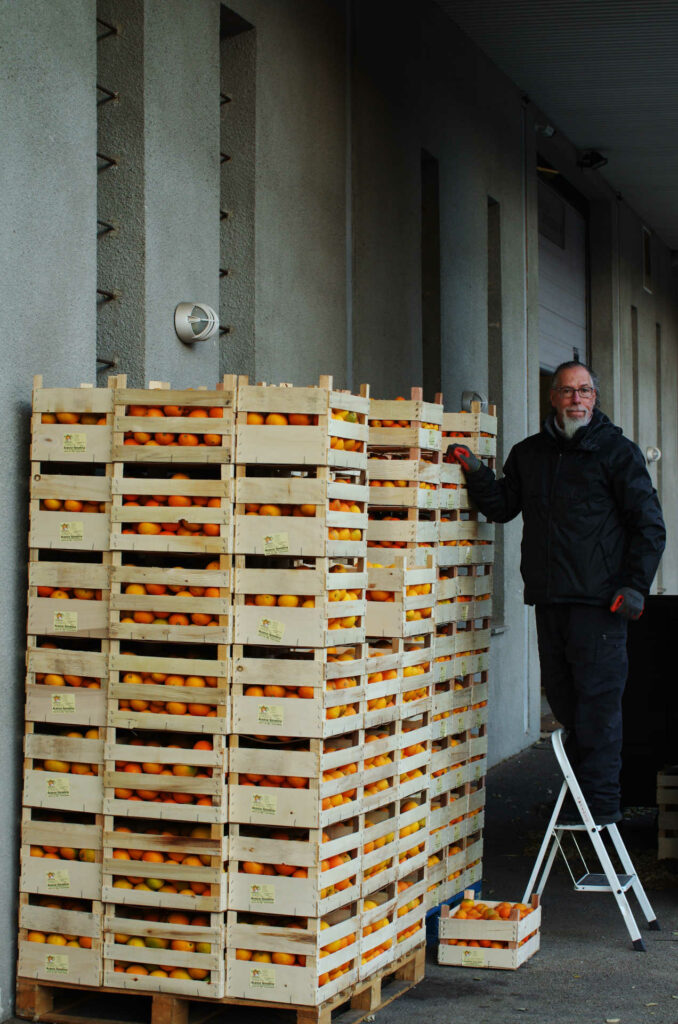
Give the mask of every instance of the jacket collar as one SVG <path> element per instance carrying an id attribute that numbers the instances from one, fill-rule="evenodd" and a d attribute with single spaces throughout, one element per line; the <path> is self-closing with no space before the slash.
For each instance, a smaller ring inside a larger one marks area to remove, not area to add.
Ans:
<path id="1" fill-rule="evenodd" d="M 573 438 L 569 440 L 562 437 L 554 425 L 555 414 L 551 412 L 543 423 L 542 432 L 550 441 L 565 450 L 571 450 L 578 449 L 588 451 L 594 451 L 599 449 L 603 436 L 609 432 L 621 433 L 621 429 L 612 423 L 607 416 L 597 408 L 595 408 L 591 419 L 587 425 L 578 429 Z"/>

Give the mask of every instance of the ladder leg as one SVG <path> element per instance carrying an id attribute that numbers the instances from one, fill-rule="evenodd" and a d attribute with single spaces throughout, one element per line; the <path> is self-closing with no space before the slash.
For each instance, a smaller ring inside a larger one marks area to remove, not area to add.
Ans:
<path id="1" fill-rule="evenodd" d="M 600 833 L 596 828 L 590 835 L 591 840 L 610 887 L 610 890 L 614 896 L 625 923 L 634 948 L 638 951 L 647 951 L 630 907 Z"/>
<path id="2" fill-rule="evenodd" d="M 633 877 L 632 889 L 651 930 L 661 930 L 658 921 L 638 876 L 616 824 L 607 826 L 610 837 L 621 862 L 624 871 Z"/>
<path id="3" fill-rule="evenodd" d="M 540 887 L 537 891 L 534 887 L 548 850 L 549 844 L 554 835 L 555 827 L 567 790 L 567 783 L 563 782 L 542 843 L 523 897 L 522 902 L 528 902 L 532 893 L 538 891 L 540 895 L 546 883 L 555 855 L 556 844 L 554 843 L 540 883 Z"/>

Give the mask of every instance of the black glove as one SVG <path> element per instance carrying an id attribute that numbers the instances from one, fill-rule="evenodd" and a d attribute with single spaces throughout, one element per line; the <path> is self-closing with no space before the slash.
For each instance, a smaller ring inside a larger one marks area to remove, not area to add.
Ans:
<path id="1" fill-rule="evenodd" d="M 466 445 L 460 444 L 453 444 L 448 447 L 444 459 L 445 462 L 459 463 L 466 474 L 477 472 L 481 467 L 482 463 L 471 451 Z"/>
<path id="2" fill-rule="evenodd" d="M 622 587 L 617 590 L 614 596 L 610 607 L 610 611 L 618 614 L 624 618 L 630 620 L 636 620 L 640 618 L 644 609 L 644 599 L 641 593 L 634 589 L 629 587 Z"/>

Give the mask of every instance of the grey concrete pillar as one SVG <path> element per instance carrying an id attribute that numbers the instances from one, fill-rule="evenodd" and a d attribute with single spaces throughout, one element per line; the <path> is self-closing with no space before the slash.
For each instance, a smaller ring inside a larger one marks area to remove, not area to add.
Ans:
<path id="1" fill-rule="evenodd" d="M 0 377 L 0 403 L 7 425 L 0 435 L 0 502 L 4 511 L 0 521 L 0 591 L 3 596 L 0 641 L 3 653 L 0 692 L 0 776 L 3 780 L 0 825 L 5 855 L 0 866 L 0 1019 L 7 1019 L 13 1008 L 17 916 L 18 864 L 24 694 L 28 512 L 27 504 L 30 400 L 33 374 L 43 373 L 45 385 L 72 385 L 93 380 L 95 363 L 96 203 L 95 0 L 22 0 L 0 0 L 0 132 L 3 142 L 0 152 L 0 294 L 5 312 L 0 340 L 5 372 Z"/>

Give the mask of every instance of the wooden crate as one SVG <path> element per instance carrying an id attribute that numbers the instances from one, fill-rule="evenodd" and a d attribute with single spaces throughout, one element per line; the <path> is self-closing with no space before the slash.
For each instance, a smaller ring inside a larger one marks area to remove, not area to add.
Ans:
<path id="1" fill-rule="evenodd" d="M 110 525 L 111 481 L 110 476 L 101 476 L 78 474 L 66 475 L 49 473 L 50 465 L 34 462 L 31 468 L 29 514 L 29 547 L 65 551 L 104 551 L 109 547 Z M 96 505 L 99 509 L 103 503 L 105 511 L 86 511 Z M 53 510 L 49 507 L 58 501 L 62 507 Z M 64 507 L 64 502 L 69 502 L 68 507 Z M 75 503 L 81 504 L 80 510 Z"/>
<path id="2" fill-rule="evenodd" d="M 362 470 L 345 479 L 328 467 L 312 467 L 306 470 L 276 470 L 286 476 L 252 476 L 252 467 L 239 466 L 237 470 L 234 550 L 237 554 L 349 558 L 364 557 L 368 491 Z M 334 529 L 360 530 L 362 535 L 356 539 L 333 539 L 330 535 Z M 291 508 L 288 515 L 259 515 L 256 506 L 280 509 Z M 329 507 L 336 502 L 356 506 L 360 511 L 348 511 Z M 292 514 L 303 507 L 308 512 L 313 509 L 315 514 Z"/>
<path id="3" fill-rule="evenodd" d="M 367 463 L 367 438 L 368 388 L 362 396 L 333 390 L 331 376 L 321 376 L 317 387 L 268 386 L 264 385 L 250 386 L 246 377 L 239 378 L 237 403 L 236 460 L 238 464 L 260 464 L 305 466 L 312 465 L 365 470 Z M 248 423 L 248 413 L 267 415 L 273 413 L 303 416 L 316 419 L 316 425 L 273 425 Z M 351 451 L 332 447 L 332 438 L 351 442 Z M 352 423 L 343 418 L 344 412 L 349 414 Z"/>
<path id="4" fill-rule="evenodd" d="M 104 985 L 146 992 L 159 992 L 210 999 L 218 999 L 224 996 L 225 980 L 224 944 L 225 932 L 223 915 L 215 913 L 204 915 L 207 923 L 181 924 L 130 917 L 131 908 L 124 904 L 110 904 L 106 906 L 103 927 Z M 196 972 L 196 977 L 176 977 L 136 973 L 132 974 L 115 970 L 116 966 L 142 965 L 149 973 L 162 968 L 168 976 L 171 970 L 182 969 Z M 195 950 L 172 949 L 173 942 L 195 944 Z M 119 940 L 123 937 L 142 941 L 144 945 L 132 945 Z"/>
<path id="5" fill-rule="evenodd" d="M 516 969 L 539 950 L 541 915 L 538 896 L 532 895 L 532 912 L 520 920 L 519 911 L 513 910 L 509 920 L 467 920 L 455 918 L 446 904 L 441 909 L 439 932 L 440 942 L 438 954 L 438 963 L 448 965 L 478 968 Z M 508 947 L 499 949 L 480 946 L 469 947 L 468 942 L 506 942 Z M 475 891 L 466 889 L 464 896 L 468 899 L 476 899 Z M 482 901 L 490 908 L 496 907 L 499 901 Z M 449 939 L 456 943 L 449 946 Z"/>
<path id="6" fill-rule="evenodd" d="M 227 747 L 224 736 L 216 734 L 210 737 L 211 749 L 197 749 L 190 747 L 134 745 L 119 737 L 120 729 L 109 727 L 105 751 L 106 764 L 104 775 L 104 813 L 111 815 L 132 815 L 142 808 L 145 817 L 180 821 L 189 820 L 198 823 L 222 822 L 227 820 L 227 799 L 226 776 L 228 769 Z M 199 773 L 195 776 L 185 773 L 168 775 L 143 770 L 142 766 L 147 764 L 165 766 L 179 765 Z M 116 761 L 138 765 L 142 770 L 133 774 L 118 768 Z M 154 738 L 155 733 L 138 733 L 137 738 Z M 132 796 L 141 796 L 141 802 L 131 799 Z M 208 771 L 212 772 L 211 777 L 203 777 Z M 145 794 L 157 794 L 153 798 Z"/>
<path id="7" fill-rule="evenodd" d="M 362 837 L 365 841 L 362 852 L 362 864 L 361 897 L 375 899 L 372 893 L 383 891 L 386 887 L 393 887 L 393 898 L 395 894 L 395 883 L 398 876 L 400 844 L 400 801 L 396 799 L 389 803 L 384 793 L 385 799 L 382 803 L 365 812 L 362 827 Z"/>
<path id="8" fill-rule="evenodd" d="M 101 869 L 102 833 L 101 819 L 93 815 L 85 816 L 86 823 L 70 820 L 47 821 L 36 817 L 35 811 L 25 806 L 22 810 L 22 837 L 20 887 L 20 892 L 78 899 L 100 899 L 102 879 Z M 51 854 L 55 849 L 59 855 L 37 856 L 33 852 L 45 847 Z"/>
<path id="9" fill-rule="evenodd" d="M 658 819 L 658 859 L 671 858 L 678 858 L 678 767 L 672 767 L 659 772 L 657 778 L 657 802 L 659 810 Z"/>
<path id="10" fill-rule="evenodd" d="M 233 653 L 233 682 L 232 689 L 233 731 L 238 734 L 277 737 L 322 738 L 353 731 L 356 727 L 355 717 L 334 710 L 350 706 L 359 708 L 366 695 L 364 645 L 356 645 L 345 650 L 355 656 L 352 661 L 337 661 L 322 648 L 297 652 L 288 648 L 280 652 L 280 657 L 245 657 L 242 645 L 237 645 Z M 248 695 L 247 691 L 254 687 L 264 690 L 269 683 L 284 690 L 285 695 Z M 329 689 L 337 681 L 354 680 L 355 685 L 336 689 Z M 304 696 L 300 699 L 297 691 L 301 686 Z"/>
<path id="11" fill-rule="evenodd" d="M 42 386 L 42 376 L 36 376 L 33 380 L 33 412 L 31 426 L 31 462 L 41 462 L 106 463 L 111 461 L 112 442 L 113 388 L 96 388 L 86 385 L 76 388 L 46 388 Z M 77 421 L 73 423 L 55 422 L 44 422 L 45 418 L 66 413 L 76 415 Z"/>
<path id="12" fill-rule="evenodd" d="M 29 563 L 29 587 L 27 632 L 32 635 L 65 635 L 73 637 L 105 639 L 108 634 L 110 571 L 108 565 L 97 563 L 39 561 L 32 559 Z M 70 594 L 68 599 L 40 595 L 49 590 Z M 79 597 L 76 592 L 93 594 L 91 598 Z M 98 592 L 101 596 L 100 600 L 93 596 Z"/>
<path id="13" fill-rule="evenodd" d="M 437 509 L 441 506 L 439 502 L 441 471 L 441 466 L 438 455 L 429 455 L 428 459 L 412 459 L 399 457 L 398 453 L 381 453 L 372 450 L 368 462 L 369 488 L 369 504 L 381 507 L 411 507 L 425 509 Z"/>
<path id="14" fill-rule="evenodd" d="M 370 637 L 409 637 L 419 634 L 433 631 L 435 625 L 433 613 L 436 599 L 436 570 L 433 554 L 426 553 L 424 566 L 417 565 L 405 555 L 395 555 L 393 567 L 368 565 L 368 595 L 374 591 L 385 592 L 393 595 L 393 601 L 367 601 L 366 631 Z M 429 586 L 430 592 L 424 595 L 407 593 L 410 587 Z M 407 614 L 423 609 L 428 610 L 429 616 L 425 618 L 411 619 Z"/>
<path id="15" fill-rule="evenodd" d="M 487 565 L 494 563 L 494 544 L 489 541 L 479 541 L 475 543 L 471 541 L 463 541 L 450 540 L 439 543 L 437 550 L 437 560 L 440 567 L 462 566 Z"/>
<path id="16" fill-rule="evenodd" d="M 102 776 L 90 776 L 67 773 L 56 773 L 38 769 L 33 766 L 33 758 L 29 755 L 25 760 L 23 802 L 24 806 L 50 808 L 56 811 L 75 811 L 89 813 L 101 813 L 103 798 Z M 73 741 L 79 743 L 88 741 Z"/>
<path id="17" fill-rule="evenodd" d="M 330 592 L 341 584 L 342 590 L 358 590 L 362 596 L 367 580 L 365 572 L 331 574 L 326 560 L 318 559 L 316 570 L 304 571 L 298 568 L 286 569 L 262 569 L 236 568 L 234 576 L 235 595 L 234 622 L 234 640 L 235 644 L 317 648 L 363 643 L 365 637 L 366 602 L 364 596 L 354 601 L 330 601 Z M 315 606 L 311 608 L 298 607 L 264 606 L 245 603 L 246 595 L 270 595 L 276 598 L 281 595 L 294 595 L 304 599 L 313 599 Z M 345 628 L 333 628 L 329 620 L 356 617 L 355 625 Z"/>
<path id="18" fill-rule="evenodd" d="M 368 553 L 372 557 L 379 548 L 401 547 L 419 545 L 427 545 L 432 546 L 438 542 L 439 528 L 436 512 L 420 512 L 415 508 L 408 508 L 395 519 L 379 518 L 370 516 L 367 528 Z M 420 518 L 429 515 L 430 519 Z"/>
<path id="19" fill-rule="evenodd" d="M 108 725 L 117 728 L 156 730 L 163 732 L 207 733 L 225 735 L 231 731 L 229 682 L 230 676 L 230 648 L 219 646 L 205 649 L 202 657 L 186 656 L 187 647 L 183 644 L 178 654 L 167 651 L 165 657 L 121 651 L 119 642 L 113 641 L 110 657 L 110 669 Z M 191 687 L 137 681 L 155 674 L 167 678 L 172 676 L 204 678 L 206 685 Z M 171 711 L 152 711 L 152 702 L 171 704 Z M 205 715 L 205 707 L 210 708 L 209 713 Z M 215 685 L 208 685 L 210 679 Z"/>
<path id="20" fill-rule="evenodd" d="M 436 403 L 423 402 L 423 393 L 421 388 L 411 388 L 411 398 L 404 400 L 380 400 L 374 399 L 370 400 L 369 421 L 370 425 L 369 442 L 370 449 L 383 448 L 401 448 L 440 451 L 442 434 L 441 428 L 443 412 L 442 396 L 437 396 Z"/>
<path id="21" fill-rule="evenodd" d="M 497 431 L 498 425 L 495 406 L 489 405 L 487 413 L 482 412 L 480 403 L 472 403 L 471 412 L 447 413 L 443 414 L 442 427 L 444 438 L 444 445 L 453 444 L 455 439 L 469 447 L 473 453 L 482 458 L 495 459 L 497 451 Z"/>
<path id="22" fill-rule="evenodd" d="M 126 387 L 126 376 L 120 375 L 116 381 L 112 450 L 112 461 L 126 463 L 178 464 L 231 463 L 233 454 L 235 378 L 225 376 L 215 389 L 173 390 L 165 383 L 151 382 L 149 389 L 130 389 Z M 163 414 L 162 416 L 132 415 L 130 409 L 166 409 L 182 411 L 182 415 Z M 195 418 L 185 411 L 193 409 L 220 410 L 219 417 Z M 156 438 L 156 445 L 125 443 L 131 436 Z M 191 435 L 198 438 L 198 444 L 184 445 L 178 440 L 182 436 Z"/>
<path id="23" fill-rule="evenodd" d="M 110 635 L 112 639 L 127 641 L 142 640 L 166 642 L 229 645 L 231 632 L 230 577 L 228 556 L 222 556 L 228 565 L 217 569 L 190 569 L 121 565 L 119 553 L 111 570 Z M 219 597 L 185 596 L 172 592 L 172 587 L 219 588 Z M 166 592 L 159 596 L 146 593 L 141 595 L 125 593 L 125 589 L 134 583 L 144 585 L 155 584 L 166 588 Z M 132 618 L 135 612 L 151 612 L 158 616 L 168 618 L 160 622 L 144 623 L 124 620 Z M 175 613 L 191 619 L 190 624 L 172 624 L 168 619 Z M 213 625 L 194 624 L 191 618 L 195 615 L 202 617 L 209 615 Z"/>
<path id="24" fill-rule="evenodd" d="M 27 721 L 94 726 L 104 726 L 106 722 L 106 709 L 108 666 L 108 654 L 98 651 L 80 651 L 70 648 L 57 649 L 39 646 L 36 638 L 28 636 L 25 717 Z M 50 685 L 48 681 L 51 677 L 56 685 Z"/>
<path id="25" fill-rule="evenodd" d="M 222 555 L 232 551 L 233 511 L 233 466 L 222 463 L 217 466 L 219 477 L 197 477 L 195 473 L 207 471 L 200 466 L 193 466 L 190 479 L 174 479 L 170 470 L 165 466 L 148 466 L 144 477 L 126 475 L 132 470 L 140 471 L 135 465 L 116 463 L 110 483 L 112 495 L 110 547 L 115 551 L 132 551 L 165 553 L 182 552 L 200 554 Z M 192 505 L 176 507 L 165 502 L 154 507 L 142 503 L 148 500 L 159 500 L 157 498 L 195 500 Z M 183 524 L 199 527 L 199 531 L 188 536 L 170 532 Z M 143 523 L 155 524 L 154 528 L 162 531 L 155 534 L 138 533 L 139 526 Z M 201 503 L 205 502 L 221 502 L 217 508 Z"/>
<path id="26" fill-rule="evenodd" d="M 42 906 L 39 901 L 34 902 L 27 892 L 20 895 L 17 976 L 50 981 L 60 980 L 71 985 L 100 985 L 102 978 L 102 935 L 101 931 L 102 909 L 100 902 L 90 901 L 86 904 L 87 909 L 68 909 L 70 899 L 64 907 Z M 49 944 L 28 940 L 28 934 L 37 932 L 46 935 L 72 936 L 89 940 L 90 948 Z M 49 899 L 50 903 L 63 901 Z"/>

